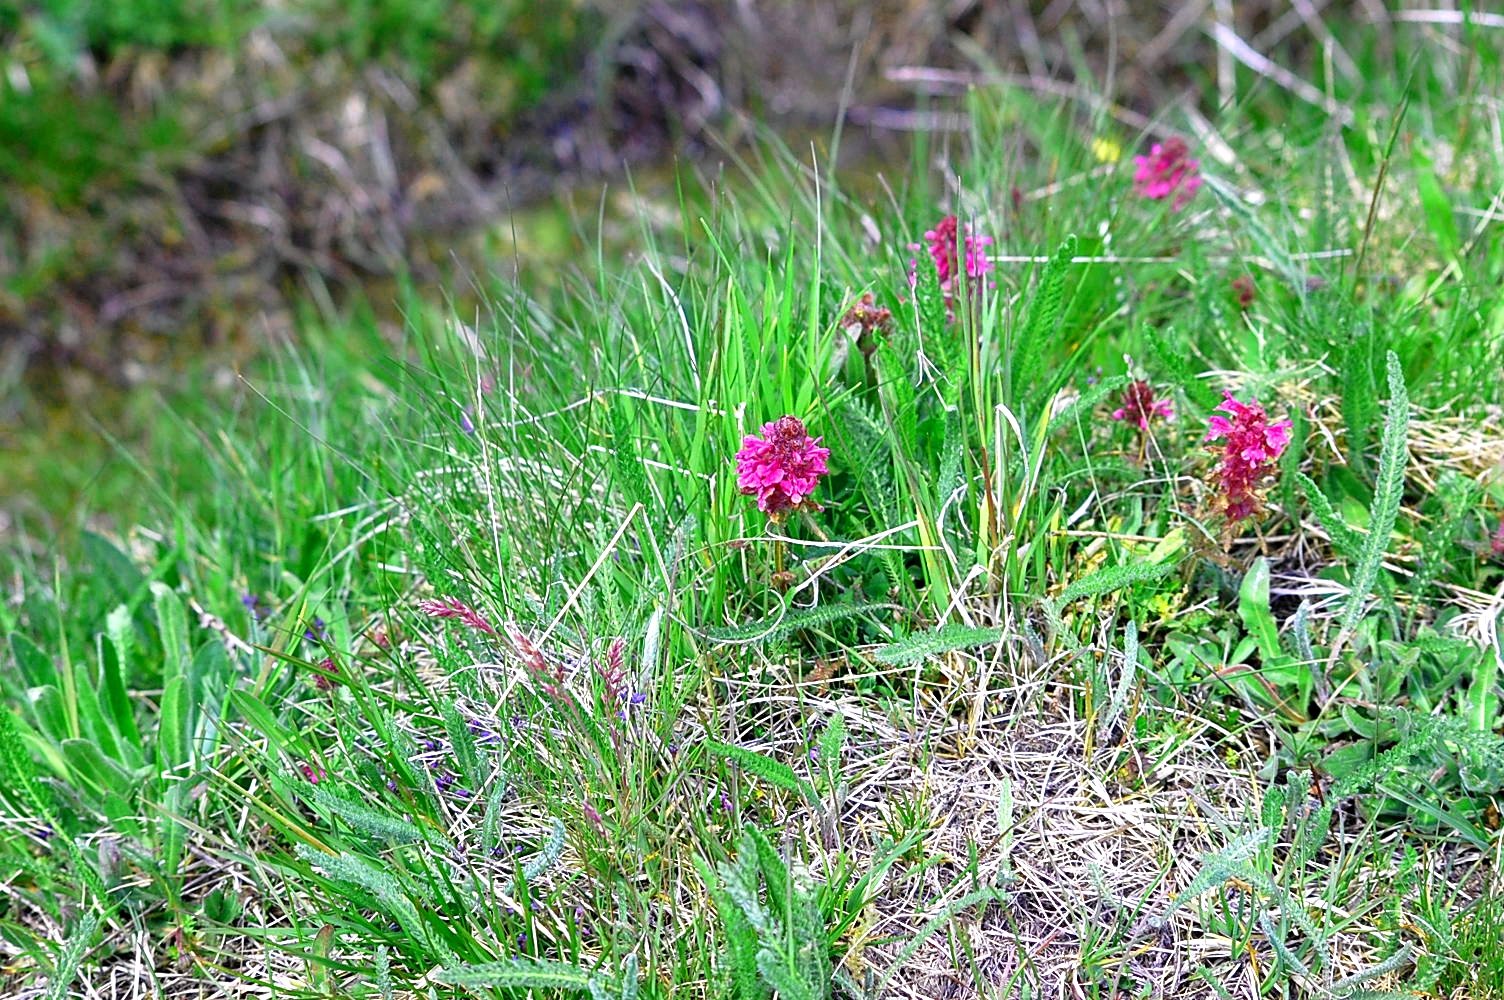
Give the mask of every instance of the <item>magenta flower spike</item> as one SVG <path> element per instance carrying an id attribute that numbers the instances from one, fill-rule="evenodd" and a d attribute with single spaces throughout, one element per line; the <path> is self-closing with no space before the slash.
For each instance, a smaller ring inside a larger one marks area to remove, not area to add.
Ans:
<path id="1" fill-rule="evenodd" d="M 972 286 L 981 284 L 994 265 L 987 255 L 987 249 L 994 242 L 990 236 L 975 234 L 969 224 L 962 227 L 955 215 L 946 215 L 931 229 L 925 232 L 923 244 L 911 244 L 910 249 L 917 252 L 922 249 L 927 252 L 935 264 L 942 292 L 949 302 L 955 291 L 955 278 L 963 272 Z M 910 286 L 917 284 L 917 259 L 910 259 Z"/>
<path id="2" fill-rule="evenodd" d="M 1142 432 L 1149 432 L 1151 421 L 1155 418 L 1170 420 L 1174 418 L 1174 408 L 1172 400 L 1155 398 L 1153 390 L 1146 380 L 1136 380 L 1128 385 L 1123 392 L 1123 405 L 1112 412 L 1111 418 L 1116 421 L 1131 423 Z"/>
<path id="3" fill-rule="evenodd" d="M 1215 501 L 1230 523 L 1236 523 L 1255 515 L 1262 508 L 1258 490 L 1273 474 L 1277 460 L 1290 443 L 1293 425 L 1289 419 L 1271 422 L 1263 406 L 1255 401 L 1245 403 L 1236 399 L 1230 391 L 1226 391 L 1224 401 L 1217 409 L 1228 416 L 1211 416 L 1205 441 L 1224 440 L 1221 459 L 1217 471 L 1219 493 Z"/>
<path id="4" fill-rule="evenodd" d="M 821 478 L 828 473 L 827 461 L 830 451 L 820 445 L 820 439 L 810 437 L 802 421 L 792 415 L 762 425 L 761 436 L 751 435 L 744 436 L 742 448 L 736 455 L 738 486 L 742 494 L 756 496 L 759 510 L 776 519 L 791 510 L 821 510 L 820 506 L 811 497 Z"/>
<path id="5" fill-rule="evenodd" d="M 1150 154 L 1135 156 L 1134 190 L 1143 197 L 1153 200 L 1161 200 L 1173 196 L 1172 210 L 1179 213 L 1201 187 L 1203 180 L 1199 172 L 1199 160 L 1188 157 L 1189 150 L 1185 141 L 1177 136 L 1151 146 Z"/>

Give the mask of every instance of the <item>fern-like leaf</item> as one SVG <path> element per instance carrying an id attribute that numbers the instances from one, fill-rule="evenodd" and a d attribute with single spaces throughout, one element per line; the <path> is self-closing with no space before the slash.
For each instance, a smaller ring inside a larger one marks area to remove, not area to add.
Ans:
<path id="1" fill-rule="evenodd" d="M 1047 434 L 1052 435 L 1058 431 L 1073 424 L 1084 414 L 1088 414 L 1109 397 L 1129 384 L 1131 380 L 1125 373 L 1101 379 L 1097 384 L 1089 387 L 1061 409 L 1051 419 L 1047 429 Z"/>
<path id="2" fill-rule="evenodd" d="M 565 963 L 540 959 L 515 958 L 496 962 L 453 966 L 436 970 L 430 975 L 434 981 L 448 985 L 471 987 L 486 987 L 519 990 L 527 989 L 545 991 L 587 992 L 596 977 L 587 970 Z"/>
<path id="3" fill-rule="evenodd" d="M 49 1000 L 65 1000 L 78 973 L 88 949 L 92 946 L 94 936 L 99 926 L 99 919 L 95 913 L 86 913 L 66 939 L 49 981 L 46 995 Z"/>
<path id="4" fill-rule="evenodd" d="M 1392 351 L 1388 353 L 1388 379 L 1391 398 L 1383 432 L 1377 487 L 1369 519 L 1369 531 L 1353 571 L 1348 599 L 1341 619 L 1338 639 L 1333 646 L 1333 658 L 1347 637 L 1353 632 L 1362 616 L 1364 604 L 1375 584 L 1383 557 L 1388 548 L 1402 498 L 1409 422 L 1409 401 L 1398 357 Z"/>
<path id="5" fill-rule="evenodd" d="M 872 655 L 881 663 L 898 665 L 907 664 L 953 651 L 998 643 L 1006 632 L 1001 628 L 974 627 L 958 624 L 949 624 L 935 630 L 913 635 L 880 648 Z"/>
<path id="6" fill-rule="evenodd" d="M 411 843 L 429 840 L 429 836 L 424 830 L 409 822 L 378 811 L 362 803 L 346 797 L 325 787 L 316 787 L 313 793 L 313 801 L 320 811 L 337 816 L 356 829 L 374 838 L 395 843 Z"/>
<path id="7" fill-rule="evenodd" d="M 1101 596 L 1135 584 L 1158 581 L 1168 575 L 1174 567 L 1171 563 L 1152 564 L 1148 563 L 1126 563 L 1112 566 L 1099 570 L 1067 586 L 1057 600 L 1061 606 L 1081 598 Z"/>
<path id="8" fill-rule="evenodd" d="M 1012 366 L 1013 400 L 1031 404 L 1049 380 L 1043 378 L 1040 370 L 1045 344 L 1052 340 L 1062 311 L 1065 284 L 1071 264 L 1077 250 L 1077 238 L 1071 234 L 1062 244 L 1046 265 L 1028 315 L 1013 351 Z"/>
<path id="9" fill-rule="evenodd" d="M 761 753 L 709 738 L 705 745 L 711 753 L 737 764 L 741 769 L 783 790 L 808 794 L 807 786 L 788 765 Z"/>
<path id="10" fill-rule="evenodd" d="M 1329 536 L 1336 551 L 1345 559 L 1354 560 L 1360 558 L 1363 540 L 1336 512 L 1320 487 L 1304 473 L 1296 472 L 1296 479 L 1318 521 Z"/>
<path id="11" fill-rule="evenodd" d="M 737 626 L 704 630 L 704 635 L 713 640 L 730 643 L 739 642 L 757 644 L 776 640 L 798 629 L 818 627 L 847 618 L 882 611 L 890 606 L 882 603 L 863 603 L 859 604 L 831 604 L 795 611 L 784 610 L 768 618 Z"/>

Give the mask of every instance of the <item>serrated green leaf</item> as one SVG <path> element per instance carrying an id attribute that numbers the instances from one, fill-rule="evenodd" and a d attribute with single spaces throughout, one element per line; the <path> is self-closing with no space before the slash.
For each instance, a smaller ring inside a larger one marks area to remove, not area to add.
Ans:
<path id="1" fill-rule="evenodd" d="M 1058 598 L 1058 605 L 1064 605 L 1081 598 L 1101 596 L 1136 584 L 1154 582 L 1166 577 L 1175 568 L 1172 563 L 1156 564 L 1137 562 L 1110 566 L 1095 572 L 1069 585 Z"/>
<path id="2" fill-rule="evenodd" d="M 1338 640 L 1334 644 L 1333 656 L 1346 637 L 1350 636 L 1362 617 L 1364 605 L 1375 584 L 1383 558 L 1388 549 L 1403 495 L 1409 421 L 1409 402 L 1399 358 L 1392 350 L 1386 355 L 1390 402 L 1383 432 L 1377 487 L 1369 519 L 1369 529 L 1358 561 L 1354 568 L 1348 598 L 1342 615 Z"/>
<path id="3" fill-rule="evenodd" d="M 958 624 L 949 624 L 932 631 L 917 634 L 879 648 L 873 655 L 881 663 L 898 665 L 911 663 L 953 651 L 994 644 L 1000 641 L 1005 634 L 1005 629 L 993 627 L 975 627 Z"/>
<path id="4" fill-rule="evenodd" d="M 707 638 L 724 642 L 750 642 L 759 643 L 773 641 L 801 628 L 814 628 L 849 617 L 881 611 L 890 606 L 882 603 L 830 604 L 802 610 L 785 610 L 759 621 L 737 626 L 703 630 Z"/>

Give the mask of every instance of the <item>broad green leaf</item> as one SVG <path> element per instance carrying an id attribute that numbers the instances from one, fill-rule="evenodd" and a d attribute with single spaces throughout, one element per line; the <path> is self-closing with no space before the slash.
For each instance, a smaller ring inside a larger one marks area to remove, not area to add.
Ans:
<path id="1" fill-rule="evenodd" d="M 11 636 L 10 644 L 14 660 L 20 669 L 22 682 L 28 687 L 38 687 L 56 683 L 58 678 L 52 660 L 26 636 L 18 632 Z"/>
<path id="2" fill-rule="evenodd" d="M 189 694 L 187 677 L 175 676 L 168 681 L 161 699 L 158 736 L 158 754 L 157 765 L 164 772 L 176 770 L 189 762 Z"/>
<path id="3" fill-rule="evenodd" d="M 151 587 L 163 654 L 163 680 L 164 688 L 173 678 L 186 677 L 189 663 L 190 652 L 186 614 L 179 597 L 167 586 L 158 582 L 152 582 Z"/>

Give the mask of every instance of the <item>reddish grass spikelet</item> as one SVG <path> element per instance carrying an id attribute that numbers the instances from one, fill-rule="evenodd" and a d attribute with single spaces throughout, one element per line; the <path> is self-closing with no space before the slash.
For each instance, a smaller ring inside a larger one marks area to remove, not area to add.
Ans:
<path id="1" fill-rule="evenodd" d="M 793 416 L 785 416 L 761 426 L 762 437 L 745 435 L 741 450 L 736 453 L 738 487 L 743 495 L 756 495 L 758 509 L 776 519 L 791 510 L 821 510 L 821 506 L 810 497 L 828 471 L 829 449 L 821 447 L 820 439 L 809 436 L 802 421 Z"/>
<path id="2" fill-rule="evenodd" d="M 508 627 L 507 632 L 508 638 L 524 665 L 537 681 L 543 694 L 561 701 L 569 701 L 563 667 L 559 665 L 551 665 L 543 652 L 530 638 L 514 627 Z"/>
<path id="3" fill-rule="evenodd" d="M 909 244 L 912 251 L 926 250 L 935 264 L 941 289 L 948 303 L 954 295 L 956 278 L 963 273 L 973 287 L 981 284 L 994 265 L 987 255 L 987 248 L 993 244 L 992 237 L 974 233 L 970 223 L 962 227 L 955 215 L 947 215 L 924 234 L 924 243 Z M 910 260 L 910 286 L 917 284 L 917 258 Z"/>
<path id="4" fill-rule="evenodd" d="M 418 610 L 430 618 L 443 619 L 457 619 L 467 626 L 492 636 L 498 635 L 496 631 L 477 610 L 454 597 L 437 598 L 418 601 Z"/>
<path id="5" fill-rule="evenodd" d="M 608 711 L 613 710 L 617 704 L 626 700 L 629 695 L 624 663 L 624 641 L 617 637 L 611 643 L 607 650 L 604 664 L 597 664 L 596 669 L 601 679 L 602 688 L 601 693 L 602 708 Z"/>
<path id="6" fill-rule="evenodd" d="M 1146 380 L 1135 380 L 1123 389 L 1122 405 L 1111 413 L 1112 420 L 1130 423 L 1141 431 L 1147 433 L 1154 418 L 1169 420 L 1174 418 L 1174 403 L 1168 399 L 1157 399 L 1151 386 Z"/>
<path id="7" fill-rule="evenodd" d="M 1172 210 L 1179 213 L 1204 183 L 1199 171 L 1199 160 L 1189 157 L 1189 149 L 1185 141 L 1178 137 L 1172 137 L 1161 143 L 1155 143 L 1147 156 L 1141 155 L 1135 156 L 1134 190 L 1141 196 L 1153 200 L 1160 200 L 1173 196 Z"/>
<path id="8" fill-rule="evenodd" d="M 1262 507 L 1259 491 L 1272 476 L 1278 459 L 1290 443 L 1293 424 L 1289 419 L 1270 422 L 1264 407 L 1255 401 L 1245 403 L 1236 399 L 1230 391 L 1224 391 L 1224 403 L 1215 408 L 1228 416 L 1212 416 L 1209 421 L 1205 442 L 1223 441 L 1221 460 L 1217 469 L 1218 493 L 1213 503 L 1225 516 L 1229 524 L 1235 524 L 1256 515 Z"/>

